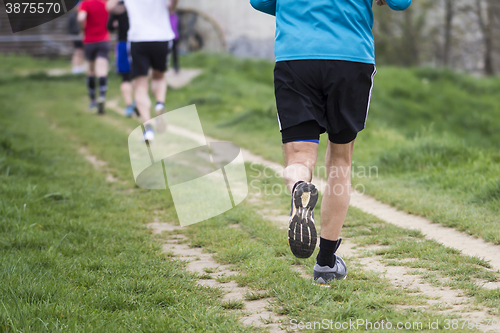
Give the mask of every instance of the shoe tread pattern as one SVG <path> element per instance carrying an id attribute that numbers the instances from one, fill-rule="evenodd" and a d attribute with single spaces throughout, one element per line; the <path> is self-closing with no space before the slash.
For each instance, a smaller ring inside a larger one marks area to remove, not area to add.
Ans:
<path id="1" fill-rule="evenodd" d="M 293 206 L 291 219 L 289 225 L 288 237 L 291 250 L 294 255 L 299 258 L 307 258 L 311 256 L 316 248 L 317 240 L 317 234 L 313 217 L 313 211 L 318 199 L 318 192 L 315 186 L 312 184 L 304 182 L 298 185 L 294 191 L 293 196 Z M 305 203 L 302 199 L 304 194 L 306 199 L 309 196 Z"/>

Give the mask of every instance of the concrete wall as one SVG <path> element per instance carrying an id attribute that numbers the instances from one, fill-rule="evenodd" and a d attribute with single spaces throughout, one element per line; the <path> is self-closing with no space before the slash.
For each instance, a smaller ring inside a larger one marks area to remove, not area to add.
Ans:
<path id="1" fill-rule="evenodd" d="M 251 7 L 248 0 L 179 0 L 179 8 L 200 10 L 208 15 L 218 22 L 224 33 L 229 51 L 235 55 L 247 57 L 256 57 L 274 59 L 274 46 L 275 20 L 272 16 L 258 12 Z"/>

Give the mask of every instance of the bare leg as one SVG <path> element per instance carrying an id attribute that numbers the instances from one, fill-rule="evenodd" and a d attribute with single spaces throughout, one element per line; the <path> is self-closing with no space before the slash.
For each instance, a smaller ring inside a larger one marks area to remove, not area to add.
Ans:
<path id="1" fill-rule="evenodd" d="M 89 107 L 89 111 L 92 111 L 95 106 L 96 93 L 95 72 L 95 62 L 93 61 L 89 61 L 88 65 L 87 74 L 87 88 L 89 96 L 91 103 Z"/>
<path id="2" fill-rule="evenodd" d="M 125 81 L 123 81 L 120 87 L 122 95 L 127 106 L 129 106 L 133 104 L 133 90 L 131 82 Z"/>
<path id="3" fill-rule="evenodd" d="M 98 57 L 95 62 L 95 76 L 100 77 L 107 77 L 108 71 L 108 61 L 107 59 L 102 57 Z"/>
<path id="4" fill-rule="evenodd" d="M 81 73 L 81 71 L 79 70 L 83 69 L 84 61 L 85 63 L 84 54 L 84 50 L 81 48 L 75 48 L 72 57 L 72 62 L 73 72 L 76 73 Z"/>
<path id="5" fill-rule="evenodd" d="M 287 166 L 283 172 L 284 179 L 289 190 L 292 194 L 292 208 L 289 222 L 288 237 L 290 248 L 293 254 L 299 258 L 307 258 L 311 256 L 317 244 L 317 234 L 313 217 L 313 210 L 318 198 L 317 189 L 309 183 L 312 179 L 313 170 L 316 162 L 318 143 L 300 142 L 291 142 L 284 145 L 285 160 Z M 307 182 L 300 185 L 293 191 L 294 184 L 300 181 Z"/>
<path id="6" fill-rule="evenodd" d="M 151 101 L 149 97 L 148 90 L 148 76 L 138 76 L 133 81 L 133 85 L 135 93 L 135 98 L 137 107 L 141 116 L 141 120 L 143 123 L 149 121 L 151 118 L 150 107 L 151 109 Z"/>
<path id="7" fill-rule="evenodd" d="M 153 93 L 155 97 L 156 102 L 158 102 L 165 103 L 165 99 L 167 91 L 167 84 L 165 78 L 165 74 L 164 72 L 160 72 L 156 70 L 152 70 L 152 78 L 151 85 Z"/>
<path id="8" fill-rule="evenodd" d="M 96 74 L 95 69 L 95 61 L 89 61 L 88 64 L 87 76 L 90 77 L 95 77 Z"/>
<path id="9" fill-rule="evenodd" d="M 302 142 L 292 142 L 284 144 L 283 147 L 286 167 L 283 172 L 283 176 L 288 190 L 291 192 L 295 183 L 299 181 L 303 181 L 310 182 L 312 179 L 312 174 L 316 163 L 317 157 L 318 144 L 311 142 Z"/>
<path id="10" fill-rule="evenodd" d="M 338 240 L 349 206 L 351 190 L 351 165 L 354 143 L 353 141 L 347 144 L 335 144 L 329 141 L 325 161 L 328 174 L 327 185 L 323 197 L 321 209 L 321 237 L 328 240 Z"/>

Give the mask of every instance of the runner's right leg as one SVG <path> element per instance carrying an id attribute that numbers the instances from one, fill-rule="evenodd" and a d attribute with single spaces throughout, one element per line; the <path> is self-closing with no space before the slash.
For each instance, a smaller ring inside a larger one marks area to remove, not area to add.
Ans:
<path id="1" fill-rule="evenodd" d="M 314 142 L 300 141 L 287 142 L 283 145 L 286 167 L 283 172 L 283 176 L 286 184 L 292 195 L 292 200 L 288 234 L 290 248 L 293 254 L 299 258 L 306 258 L 310 257 L 316 248 L 317 240 L 317 234 L 314 222 L 314 217 L 313 210 L 318 199 L 318 191 L 313 184 L 310 183 L 317 156 L 318 143 Z"/>
<path id="2" fill-rule="evenodd" d="M 168 55 L 170 51 L 171 42 L 160 42 L 151 44 L 152 49 L 151 50 L 155 55 L 151 58 L 152 76 L 152 82 L 151 86 L 156 102 L 155 109 L 156 115 L 162 115 L 165 111 L 165 101 L 167 90 L 167 83 L 165 79 L 165 73 L 167 69 L 167 65 Z M 163 117 L 156 117 L 156 127 L 159 132 L 163 132 L 165 130 L 166 124 Z"/>
<path id="3" fill-rule="evenodd" d="M 173 43 L 172 50 L 172 54 L 173 66 L 175 73 L 179 73 L 180 69 L 178 53 L 178 40 L 174 40 Z"/>

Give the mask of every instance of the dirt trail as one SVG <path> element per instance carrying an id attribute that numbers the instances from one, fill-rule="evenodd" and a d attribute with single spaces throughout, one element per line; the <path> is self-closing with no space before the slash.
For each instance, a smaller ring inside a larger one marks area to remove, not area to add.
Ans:
<path id="1" fill-rule="evenodd" d="M 231 270 L 231 266 L 218 264 L 209 253 L 204 253 L 201 248 L 193 248 L 184 243 L 188 238 L 182 234 L 176 233 L 165 237 L 166 242 L 163 246 L 163 252 L 167 253 L 171 253 L 178 259 L 188 261 L 187 270 L 199 274 L 200 278 L 197 282 L 200 285 L 216 288 L 220 288 L 224 294 L 222 301 L 230 308 L 232 304 L 243 304 L 244 315 L 240 318 L 243 324 L 267 329 L 270 332 L 287 332 L 281 328 L 281 324 L 285 321 L 285 316 L 279 316 L 268 309 L 269 305 L 269 297 L 264 297 L 253 300 L 246 300 L 245 295 L 251 294 L 258 295 L 259 291 L 254 291 L 249 288 L 238 286 L 233 277 L 240 273 Z M 154 234 L 160 234 L 164 231 L 175 231 L 183 228 L 167 223 L 155 222 L 147 225 L 152 229 Z"/>
<path id="2" fill-rule="evenodd" d="M 169 86 L 175 89 L 181 88 L 191 82 L 192 80 L 203 72 L 201 69 L 181 69 L 178 73 L 172 70 L 167 71 L 165 78 L 167 82 L 168 86 Z"/>
<path id="3" fill-rule="evenodd" d="M 174 70 L 170 69 L 166 72 L 165 79 L 169 87 L 176 89 L 181 88 L 190 83 L 192 80 L 203 72 L 201 69 L 187 69 L 182 68 L 176 73 Z M 71 69 L 67 68 L 52 68 L 41 72 L 50 77 L 58 77 L 68 75 L 73 75 Z M 21 71 L 20 75 L 26 76 L 40 73 L 40 71 L 31 71 Z M 83 75 L 82 73 L 77 75 Z"/>

